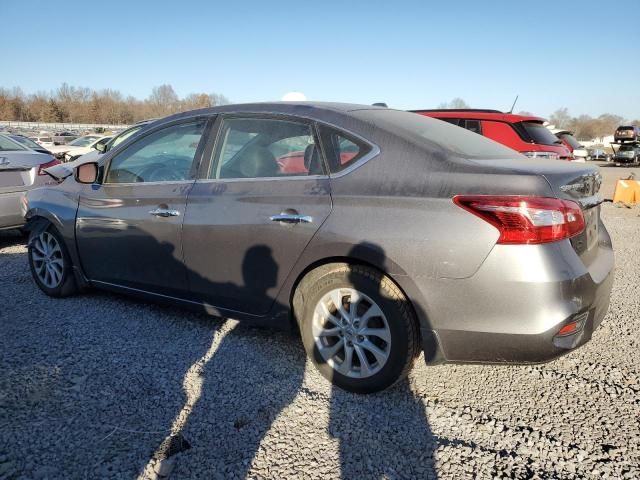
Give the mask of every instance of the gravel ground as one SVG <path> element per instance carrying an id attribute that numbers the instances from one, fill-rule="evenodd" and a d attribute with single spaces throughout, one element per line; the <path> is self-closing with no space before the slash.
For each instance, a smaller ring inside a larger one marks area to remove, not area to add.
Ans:
<path id="1" fill-rule="evenodd" d="M 299 341 L 292 335 L 246 327 L 232 320 L 222 321 L 176 309 L 97 292 L 59 301 L 40 294 L 29 276 L 23 239 L 6 233 L 0 235 L 0 478 L 153 478 L 165 473 L 174 478 L 496 478 L 640 478 L 640 274 L 640 208 L 626 209 L 604 204 L 602 214 L 614 239 L 618 265 L 610 312 L 591 343 L 565 357 L 542 366 L 425 366 L 421 358 L 407 382 L 381 394 L 362 397 L 334 389 L 307 362 Z"/>

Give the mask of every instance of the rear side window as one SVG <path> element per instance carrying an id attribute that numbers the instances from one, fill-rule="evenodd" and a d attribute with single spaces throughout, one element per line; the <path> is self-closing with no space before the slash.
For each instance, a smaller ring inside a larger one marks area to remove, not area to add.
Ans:
<path id="1" fill-rule="evenodd" d="M 320 128 L 321 139 L 326 152 L 329 165 L 329 169 L 331 173 L 337 173 L 347 168 L 355 163 L 369 153 L 372 149 L 371 145 L 348 134 L 339 130 L 323 125 Z"/>
<path id="2" fill-rule="evenodd" d="M 475 133 L 480 134 L 481 134 L 480 120 L 464 120 L 464 128 Z"/>
<path id="3" fill-rule="evenodd" d="M 259 118 L 254 116 L 247 118 L 228 118 L 223 121 L 220 131 L 209 177 L 215 179 L 248 179 L 295 176 L 321 175 L 325 173 L 321 152 L 317 149 L 313 128 L 309 123 L 275 118 Z"/>

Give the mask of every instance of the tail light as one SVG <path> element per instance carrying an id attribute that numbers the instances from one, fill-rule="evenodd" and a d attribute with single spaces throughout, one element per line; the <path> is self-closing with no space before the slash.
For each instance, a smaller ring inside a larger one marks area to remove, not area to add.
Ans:
<path id="1" fill-rule="evenodd" d="M 585 227 L 584 217 L 580 205 L 572 201 L 553 198 L 541 197 L 509 196 L 480 196 L 457 196 L 453 198 L 454 203 L 496 227 L 500 233 L 497 244 L 539 244 L 552 242 L 570 238 L 581 233 Z"/>
<path id="2" fill-rule="evenodd" d="M 54 158 L 50 161 L 46 163 L 40 165 L 38 171 L 38 175 L 40 176 L 47 175 L 44 171 L 45 169 L 56 165 L 61 163 L 60 161 Z"/>
<path id="3" fill-rule="evenodd" d="M 540 158 L 551 159 L 556 160 L 560 158 L 558 153 L 554 152 L 542 151 L 526 151 L 524 152 L 520 152 L 524 155 L 531 158 Z"/>

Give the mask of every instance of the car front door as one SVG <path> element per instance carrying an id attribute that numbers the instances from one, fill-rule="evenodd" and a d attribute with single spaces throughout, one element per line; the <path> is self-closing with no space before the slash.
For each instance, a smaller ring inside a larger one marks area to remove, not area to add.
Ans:
<path id="1" fill-rule="evenodd" d="M 149 132 L 107 160 L 101 184 L 86 185 L 80 196 L 76 224 L 77 243 L 84 272 L 93 281 L 163 294 L 180 296 L 188 291 L 182 255 L 181 230 L 187 196 L 195 177 L 195 163 L 202 151 L 207 118 L 193 118 L 159 128 Z"/>
<path id="2" fill-rule="evenodd" d="M 184 257 L 191 291 L 195 299 L 223 310 L 258 315 L 266 314 L 272 306 L 282 284 L 306 246 L 331 211 L 330 187 L 313 124 L 297 119 L 248 116 L 242 117 L 227 116 L 216 121 L 217 141 L 207 149 L 212 151 L 209 164 L 190 192 L 183 228 Z"/>

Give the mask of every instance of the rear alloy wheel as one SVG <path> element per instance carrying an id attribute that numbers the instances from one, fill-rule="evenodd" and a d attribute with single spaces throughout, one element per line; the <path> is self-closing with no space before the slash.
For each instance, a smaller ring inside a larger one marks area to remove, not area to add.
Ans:
<path id="1" fill-rule="evenodd" d="M 315 347 L 325 363 L 340 374 L 354 378 L 365 378 L 375 375 L 385 366 L 389 358 L 391 347 L 391 333 L 384 313 L 376 303 L 363 293 L 351 288 L 338 288 L 326 293 L 316 305 L 313 317 L 312 325 Z"/>
<path id="2" fill-rule="evenodd" d="M 76 288 L 69 256 L 62 240 L 54 227 L 50 227 L 39 234 L 29 242 L 28 254 L 30 267 L 33 277 L 40 289 L 48 295 L 56 297 L 66 296 L 76 292 Z"/>
<path id="3" fill-rule="evenodd" d="M 390 279 L 374 269 L 368 267 L 343 264 L 336 264 L 322 267 L 320 272 L 310 274 L 299 286 L 304 302 L 301 309 L 301 328 L 303 340 L 307 353 L 323 376 L 339 387 L 356 393 L 369 393 L 383 390 L 397 382 L 407 375 L 419 353 L 419 337 L 417 323 L 408 300 Z"/>

